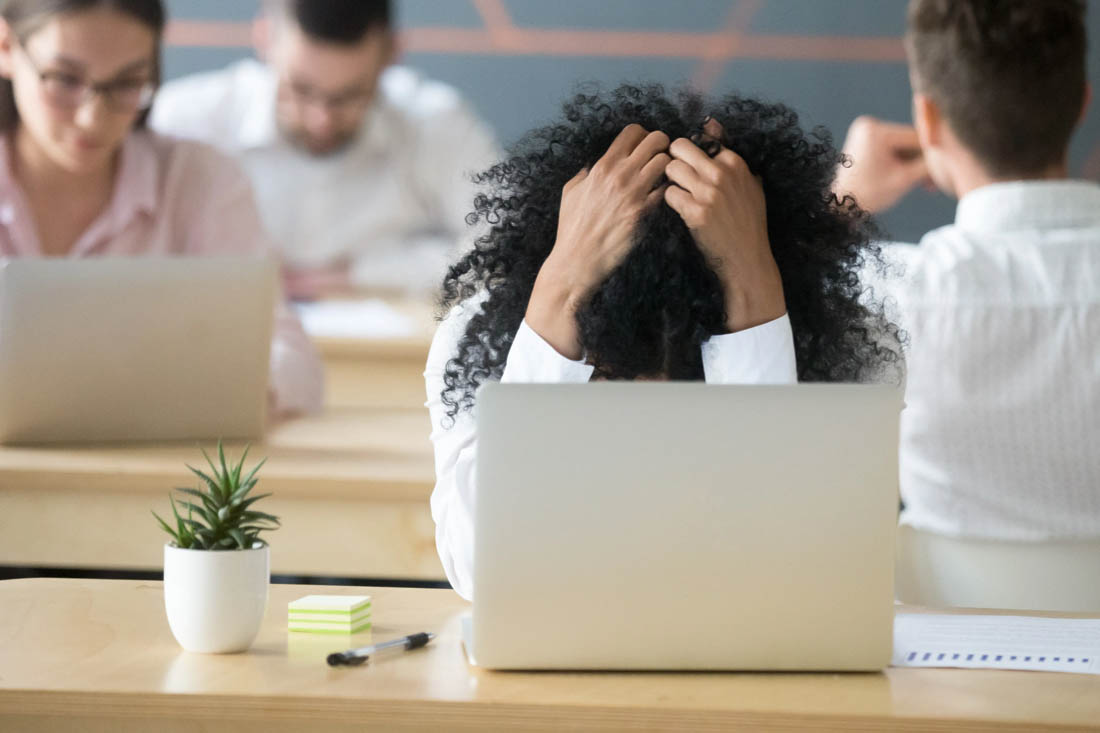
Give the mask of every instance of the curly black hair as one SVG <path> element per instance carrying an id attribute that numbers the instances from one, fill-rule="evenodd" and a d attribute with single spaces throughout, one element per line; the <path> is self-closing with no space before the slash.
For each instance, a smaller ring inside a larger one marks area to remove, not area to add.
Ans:
<path id="1" fill-rule="evenodd" d="M 839 200 L 831 190 L 837 164 L 844 162 L 824 128 L 805 135 L 792 108 L 735 95 L 712 101 L 685 89 L 670 97 L 661 85 L 622 86 L 608 92 L 586 88 L 564 104 L 564 121 L 531 131 L 510 149 L 507 158 L 476 177 L 485 188 L 477 195 L 467 223 L 488 225 L 488 231 L 448 270 L 442 288 L 441 313 L 474 296 L 483 297 L 445 370 L 442 400 L 451 418 L 474 405 L 475 391 L 484 381 L 500 379 L 510 346 L 525 313 L 537 274 L 554 245 L 563 185 L 582 168 L 592 166 L 630 122 L 677 137 L 699 138 L 708 116 L 724 127 L 726 143 L 762 180 L 766 199 L 768 234 L 782 280 L 794 337 L 800 381 L 869 381 L 882 378 L 887 366 L 901 360 L 901 335 L 861 285 L 859 271 L 870 262 L 882 264 L 873 223 L 849 196 Z M 680 216 L 663 202 L 638 223 L 635 247 L 576 314 L 580 341 L 598 378 L 621 379 L 658 376 L 676 380 L 703 379 L 701 345 L 713 335 L 725 333 L 726 317 L 722 283 L 708 265 Z"/>

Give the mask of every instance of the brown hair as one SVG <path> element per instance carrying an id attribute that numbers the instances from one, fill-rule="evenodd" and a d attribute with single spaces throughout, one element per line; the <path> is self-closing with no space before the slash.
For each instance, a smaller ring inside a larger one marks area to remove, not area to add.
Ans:
<path id="1" fill-rule="evenodd" d="M 161 41 L 166 20 L 166 15 L 162 0 L 6 0 L 0 10 L 0 16 L 10 27 L 13 34 L 23 43 L 57 15 L 80 12 L 101 7 L 113 9 L 136 19 L 150 28 L 156 36 L 156 44 L 153 75 L 153 82 L 160 84 L 160 68 Z M 18 111 L 15 103 L 13 86 L 10 79 L 0 78 L 0 133 L 10 132 L 17 126 L 19 119 Z M 144 109 L 135 121 L 135 127 L 145 127 L 149 111 Z"/>
<path id="2" fill-rule="evenodd" d="M 1033 175 L 1062 162 L 1082 110 L 1086 85 L 1086 56 L 1085 5 L 1084 0 L 910 0 L 906 44 L 916 91 L 928 95 L 940 108 L 953 131 L 992 176 Z"/>

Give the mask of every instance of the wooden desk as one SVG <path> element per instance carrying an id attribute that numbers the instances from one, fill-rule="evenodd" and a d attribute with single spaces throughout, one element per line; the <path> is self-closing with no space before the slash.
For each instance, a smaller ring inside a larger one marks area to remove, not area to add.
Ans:
<path id="1" fill-rule="evenodd" d="M 164 614 L 160 583 L 32 579 L 0 582 L 0 731 L 251 731 L 341 731 L 636 730 L 869 730 L 978 731 L 1095 730 L 1100 721 L 1100 677 L 1068 674 L 960 670 L 890 669 L 882 674 L 495 673 L 468 667 L 461 647 L 459 617 L 469 607 L 449 590 L 372 589 L 376 641 L 428 629 L 441 635 L 424 650 L 380 658 L 361 668 L 330 669 L 323 657 L 343 644 L 285 632 L 287 601 L 310 592 L 360 592 L 364 589 L 272 586 L 266 624 L 251 651 L 241 655 L 211 656 L 184 653 L 173 641 Z"/>
<path id="2" fill-rule="evenodd" d="M 436 324 L 434 308 L 430 303 L 403 299 L 388 298 L 383 301 L 412 324 L 413 332 L 405 336 L 384 338 L 342 338 L 313 336 L 321 355 L 325 370 L 325 405 L 337 407 L 356 407 L 422 409 L 425 401 L 423 373 Z"/>
<path id="3" fill-rule="evenodd" d="M 272 572 L 279 574 L 443 580 L 444 576 L 435 551 L 434 532 L 428 501 L 435 478 L 429 435 L 430 425 L 425 410 L 330 409 L 321 416 L 288 421 L 270 431 L 264 443 L 253 448 L 252 457 L 269 456 L 261 475 L 260 490 L 276 494 L 263 502 L 267 510 L 281 517 L 284 526 L 271 535 Z M 164 517 L 169 511 L 168 492 L 174 486 L 194 486 L 197 480 L 186 471 L 185 463 L 200 466 L 203 458 L 194 444 L 137 444 L 126 446 L 55 447 L 0 447 L 0 565 L 159 570 L 162 566 L 162 547 L 166 537 L 149 512 L 154 509 Z M 241 447 L 234 444 L 229 452 L 238 455 Z"/>

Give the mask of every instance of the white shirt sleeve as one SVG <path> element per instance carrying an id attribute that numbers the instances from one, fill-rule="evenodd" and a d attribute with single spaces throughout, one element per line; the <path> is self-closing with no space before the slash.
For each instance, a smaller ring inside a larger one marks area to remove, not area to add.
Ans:
<path id="1" fill-rule="evenodd" d="M 427 402 L 432 424 L 431 439 L 434 445 L 436 476 L 436 484 L 431 497 L 431 512 L 436 525 L 437 550 L 448 579 L 462 598 L 471 599 L 473 590 L 474 508 L 476 479 L 476 416 L 472 410 L 461 411 L 452 419 L 447 417 L 447 408 L 441 400 L 446 365 L 456 352 L 469 320 L 480 306 L 479 302 L 467 302 L 456 307 L 441 323 L 433 339 L 425 372 Z M 502 382 L 587 382 L 593 371 L 590 365 L 570 360 L 559 354 L 524 322 L 519 328 L 508 355 Z"/>
<path id="2" fill-rule="evenodd" d="M 528 325 L 525 320 L 521 324 L 513 341 L 501 380 L 504 383 L 586 383 L 591 378 L 594 368 L 583 361 L 573 361 L 563 356 L 532 329 Z"/>
<path id="3" fill-rule="evenodd" d="M 500 159 L 501 154 L 493 133 L 468 104 L 456 94 L 441 94 L 430 111 L 424 111 L 419 128 L 415 163 L 419 188 L 430 201 L 431 206 L 449 231 L 460 233 L 466 230 L 466 217 L 473 209 L 473 200 L 479 188 L 474 182 L 474 176 L 488 168 Z"/>
<path id="4" fill-rule="evenodd" d="M 797 369 L 792 330 L 788 314 L 756 327 L 733 333 L 713 336 L 702 345 L 702 357 L 706 384 L 791 384 L 797 382 Z"/>

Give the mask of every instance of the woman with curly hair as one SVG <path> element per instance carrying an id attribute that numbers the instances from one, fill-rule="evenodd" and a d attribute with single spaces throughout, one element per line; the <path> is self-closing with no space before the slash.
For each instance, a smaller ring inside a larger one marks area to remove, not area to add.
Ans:
<path id="1" fill-rule="evenodd" d="M 804 381 L 870 381 L 884 378 L 900 364 L 899 333 L 860 285 L 859 270 L 878 258 L 869 220 L 851 199 L 838 200 L 830 191 L 839 156 L 824 131 L 807 138 L 790 108 L 733 95 L 714 102 L 686 92 L 670 99 L 660 86 L 623 86 L 607 94 L 579 94 L 564 106 L 564 121 L 532 131 L 514 146 L 509 157 L 478 177 L 487 189 L 476 198 L 469 223 L 488 226 L 471 250 L 451 267 L 443 285 L 442 306 L 449 310 L 434 338 L 425 373 L 438 479 L 431 501 L 439 553 L 451 584 L 464 598 L 472 595 L 473 516 L 477 441 L 474 414 L 476 389 L 484 382 L 584 382 L 594 379 L 705 380 L 709 383 L 787 383 Z"/>

